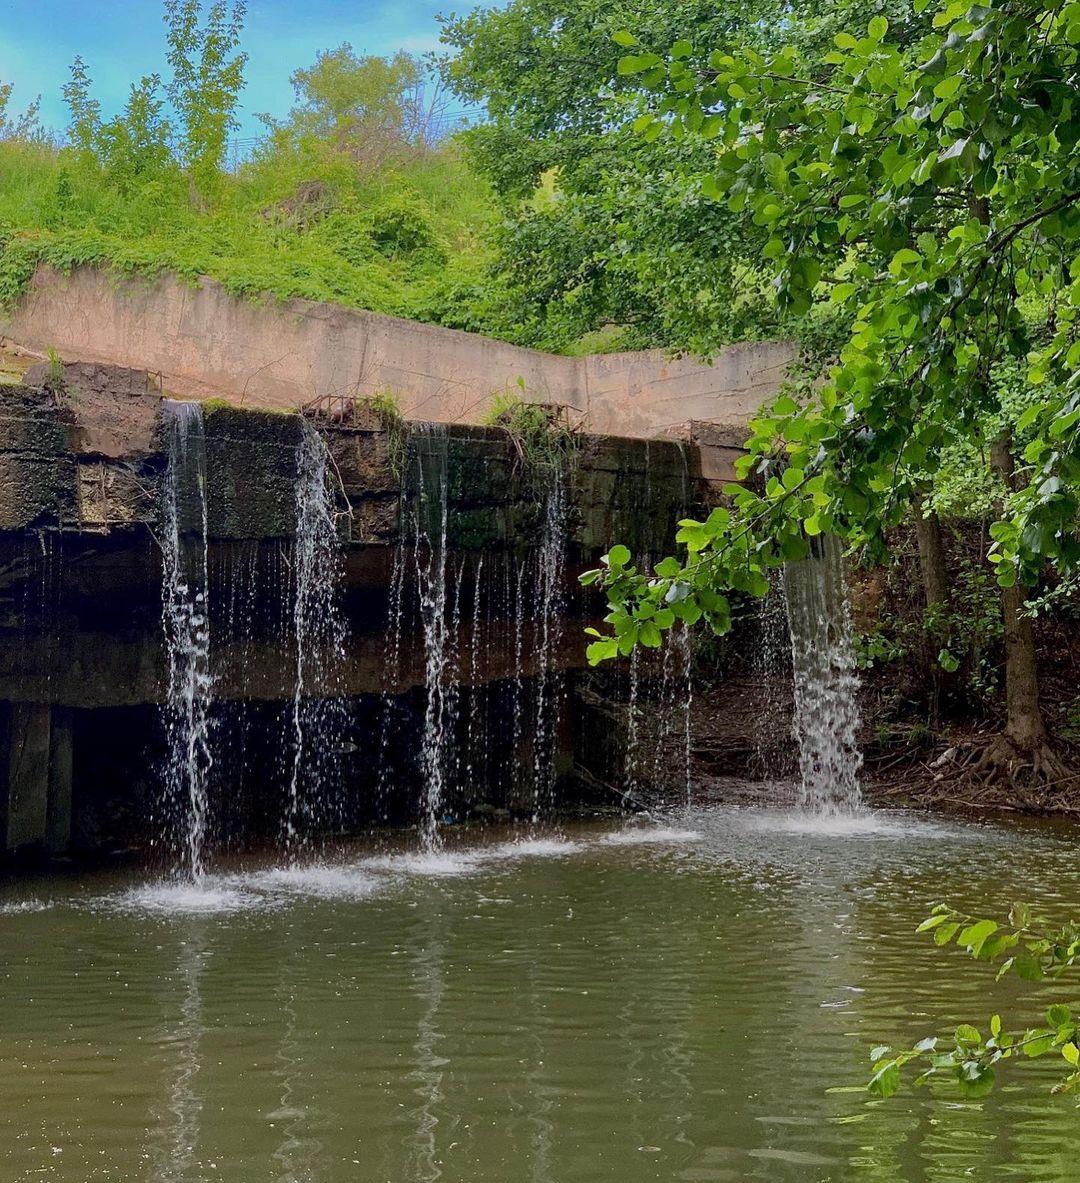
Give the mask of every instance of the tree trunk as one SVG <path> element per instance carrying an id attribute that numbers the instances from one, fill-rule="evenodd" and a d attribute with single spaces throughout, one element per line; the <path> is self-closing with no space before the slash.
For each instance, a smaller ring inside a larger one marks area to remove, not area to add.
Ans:
<path id="1" fill-rule="evenodd" d="M 932 612 L 948 600 L 948 571 L 939 518 L 934 511 L 925 512 L 921 498 L 915 502 L 915 529 L 922 577 L 927 608 Z"/>
<path id="2" fill-rule="evenodd" d="M 948 599 L 948 571 L 939 518 L 933 510 L 925 511 L 921 496 L 914 503 L 915 530 L 927 615 L 923 646 L 924 673 L 929 687 L 928 704 L 931 728 L 936 730 L 940 723 L 942 700 L 950 679 L 938 660 L 942 639 L 941 616 Z"/>
<path id="3" fill-rule="evenodd" d="M 1002 589 L 1002 606 L 1006 671 L 1007 720 L 1005 735 L 1021 752 L 1032 752 L 1046 739 L 1046 730 L 1039 702 L 1034 636 L 1031 617 L 1023 611 L 1027 592 L 1018 580 L 1012 587 Z M 991 465 L 1009 490 L 1014 486 L 1014 471 L 1010 433 L 1006 432 L 993 445 L 991 451 Z"/>

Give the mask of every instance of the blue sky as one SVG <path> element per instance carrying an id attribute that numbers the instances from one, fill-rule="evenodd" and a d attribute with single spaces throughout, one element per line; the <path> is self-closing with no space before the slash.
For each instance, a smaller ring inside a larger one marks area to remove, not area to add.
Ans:
<path id="1" fill-rule="evenodd" d="M 123 104 L 131 80 L 150 72 L 167 73 L 160 0 L 0 0 L 0 81 L 15 83 L 13 106 L 19 110 L 40 93 L 43 123 L 61 130 L 67 122 L 61 92 L 71 60 L 81 53 L 93 77 L 95 95 L 109 114 Z M 422 53 L 438 45 L 437 13 L 469 10 L 470 0 L 336 0 L 249 0 L 244 47 L 250 55 L 239 136 L 251 136 L 260 131 L 255 112 L 284 113 L 291 104 L 290 72 L 313 61 L 317 51 L 349 41 L 358 53 L 385 54 L 401 49 Z"/>

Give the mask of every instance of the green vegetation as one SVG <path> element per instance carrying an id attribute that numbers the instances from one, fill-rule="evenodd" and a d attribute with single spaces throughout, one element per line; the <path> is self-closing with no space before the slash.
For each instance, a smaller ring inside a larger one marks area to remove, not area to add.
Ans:
<path id="1" fill-rule="evenodd" d="M 1048 563 L 1068 572 L 1080 556 L 1080 409 L 1074 381 L 1080 350 L 1073 339 L 1080 284 L 1073 262 L 1080 230 L 1075 152 L 1080 126 L 1072 107 L 1080 23 L 1065 12 L 1006 3 L 991 9 L 955 4 L 936 12 L 899 13 L 895 25 L 880 15 L 835 36 L 831 52 L 820 56 L 797 44 L 763 52 L 748 38 L 718 46 L 682 40 L 663 55 L 641 45 L 632 30 L 614 36 L 627 51 L 618 68 L 655 94 L 653 106 L 635 121 L 640 135 L 712 144 L 712 166 L 696 176 L 702 192 L 755 231 L 779 309 L 800 317 L 829 309 L 842 329 L 836 358 L 817 375 L 821 383 L 786 392 L 757 418 L 741 472 L 762 482 L 730 487 L 731 504 L 680 530 L 685 557 L 666 559 L 654 572 L 640 571 L 614 549 L 598 579 L 609 592 L 611 633 L 590 647 L 596 661 L 651 643 L 677 619 L 730 627 L 729 592 L 765 593 L 769 568 L 805 554 L 811 537 L 831 531 L 872 559 L 887 554 L 889 532 L 930 492 L 945 455 L 986 454 L 997 479 L 991 557 L 1002 593 L 1009 712 L 1000 740 L 986 754 L 987 768 L 1053 782 L 1069 774 L 1048 743 L 1038 699 L 1031 624 L 1024 602 Z M 1013 420 L 1000 391 L 1021 362 L 1026 410 Z"/>
<path id="2" fill-rule="evenodd" d="M 486 419 L 489 424 L 503 428 L 512 436 L 526 470 L 537 480 L 546 482 L 553 470 L 561 472 L 577 446 L 577 435 L 567 421 L 564 408 L 528 401 L 524 396 L 524 383 L 520 382 L 521 393 L 498 393 L 494 395 Z"/>
<path id="3" fill-rule="evenodd" d="M 887 1097 L 898 1091 L 909 1064 L 920 1068 L 914 1083 L 922 1084 L 939 1075 L 955 1081 L 962 1095 L 975 1099 L 992 1091 L 998 1071 L 1011 1060 L 1055 1054 L 1062 1058 L 1064 1074 L 1051 1090 L 1057 1095 L 1080 1090 L 1080 1017 L 1075 1008 L 1057 1002 L 1047 1009 L 1045 1025 L 1009 1032 L 998 1014 L 991 1015 L 982 1030 L 967 1022 L 958 1026 L 950 1038 L 926 1037 L 899 1054 L 883 1044 L 870 1053 L 875 1069 L 868 1088 L 877 1095 Z M 1057 923 L 1034 915 L 1029 904 L 1014 904 L 1003 921 L 971 917 L 942 902 L 916 929 L 930 936 L 939 947 L 956 946 L 973 958 L 995 968 L 997 981 L 1009 975 L 1025 982 L 1051 982 L 1061 978 L 1080 962 L 1080 929 L 1073 922 Z"/>
<path id="4" fill-rule="evenodd" d="M 71 115 L 66 146 L 59 146 L 38 126 L 35 111 L 11 117 L 11 87 L 0 87 L 0 304 L 16 300 L 40 262 L 65 270 L 86 262 L 149 278 L 172 270 L 191 282 L 208 275 L 239 296 L 323 300 L 430 321 L 466 322 L 483 286 L 491 252 L 486 240 L 497 215 L 490 187 L 467 167 L 455 143 L 434 143 L 415 59 L 359 58 L 347 45 L 321 55 L 314 65 L 292 75 L 299 103 L 284 121 L 267 120 L 268 135 L 251 160 L 228 172 L 225 152 L 246 57 L 238 50 L 244 6 L 213 3 L 203 20 L 197 0 L 171 0 L 165 5 L 171 82 L 151 73 L 133 85 L 124 111 L 106 121 L 94 96 L 89 68 L 77 58 L 65 94 Z"/>

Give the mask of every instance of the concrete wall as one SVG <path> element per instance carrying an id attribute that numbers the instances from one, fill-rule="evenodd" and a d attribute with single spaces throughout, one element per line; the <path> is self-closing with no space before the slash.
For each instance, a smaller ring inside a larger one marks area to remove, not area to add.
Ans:
<path id="1" fill-rule="evenodd" d="M 523 379 L 529 399 L 563 405 L 596 432 L 649 438 L 692 419 L 741 426 L 779 384 L 793 352 L 789 342 L 763 342 L 731 347 L 710 364 L 668 357 L 662 350 L 573 358 L 546 354 L 475 335 L 343 307 L 300 300 L 256 302 L 235 298 L 209 278 L 194 289 L 169 276 L 153 281 L 124 278 L 92 268 L 78 268 L 68 276 L 41 267 L 12 317 L 0 323 L 0 334 L 20 346 L 42 353 L 54 348 L 65 361 L 95 361 L 162 372 L 165 390 L 182 397 L 222 396 L 250 408 L 292 409 L 317 397 L 394 391 L 407 419 L 474 424 L 482 420 L 494 393 L 515 392 Z"/>

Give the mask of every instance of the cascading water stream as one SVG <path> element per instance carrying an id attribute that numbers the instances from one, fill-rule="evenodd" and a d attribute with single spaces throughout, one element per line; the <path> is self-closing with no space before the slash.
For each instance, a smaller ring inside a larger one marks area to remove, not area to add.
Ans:
<path id="1" fill-rule="evenodd" d="M 328 450 L 321 434 L 308 422 L 302 419 L 301 438 L 297 451 L 296 512 L 296 539 L 294 555 L 293 633 L 296 653 L 295 686 L 292 707 L 293 755 L 283 831 L 287 854 L 294 861 L 303 842 L 301 819 L 320 825 L 332 820 L 333 802 L 327 797 L 328 761 L 340 751 L 347 723 L 339 679 L 345 656 L 346 625 L 339 603 L 342 572 L 341 544 L 335 520 L 333 496 L 328 478 Z"/>
<path id="2" fill-rule="evenodd" d="M 534 758 L 532 823 L 537 825 L 542 811 L 551 805 L 555 785 L 555 751 L 561 704 L 559 679 L 556 670 L 557 652 L 561 638 L 563 583 L 566 547 L 566 514 L 564 481 L 560 466 L 554 465 L 544 500 L 544 518 L 540 544 L 536 559 L 536 602 L 539 610 L 539 633 L 537 657 L 536 698 L 533 744 Z M 520 671 L 521 652 L 518 657 Z"/>
<path id="3" fill-rule="evenodd" d="M 792 756 L 787 738 L 792 735 L 792 715 L 791 640 L 785 584 L 785 569 L 781 567 L 771 572 L 769 592 L 759 601 L 758 620 L 758 641 L 754 656 L 754 671 L 760 685 L 760 702 L 756 720 L 754 748 L 758 772 L 765 781 L 780 780 L 792 773 Z"/>
<path id="4" fill-rule="evenodd" d="M 792 650 L 794 697 L 794 734 L 798 744 L 803 808 L 828 816 L 855 813 L 862 807 L 859 780 L 861 761 L 857 740 L 859 718 L 857 700 L 858 685 L 851 631 L 851 619 L 844 580 L 840 545 L 834 537 L 825 534 L 815 541 L 811 554 L 805 560 L 786 566 L 784 581 Z"/>
<path id="5" fill-rule="evenodd" d="M 163 626 L 168 666 L 165 714 L 169 751 L 166 772 L 166 812 L 170 820 L 177 815 L 184 817 L 186 869 L 195 882 L 203 877 L 208 808 L 207 783 L 212 763 L 209 740 L 213 680 L 209 666 L 209 614 L 205 436 L 201 404 L 163 401 L 164 434 L 168 460 L 163 484 L 161 537 Z"/>
<path id="6" fill-rule="evenodd" d="M 448 435 L 444 425 L 428 424 L 416 427 L 412 439 L 418 479 L 417 493 L 414 504 L 412 528 L 425 656 L 425 680 L 427 695 L 421 751 L 423 794 L 420 834 L 424 851 L 434 851 L 442 845 L 439 830 L 446 780 L 448 660 L 451 652 L 447 611 L 448 448 Z"/>

